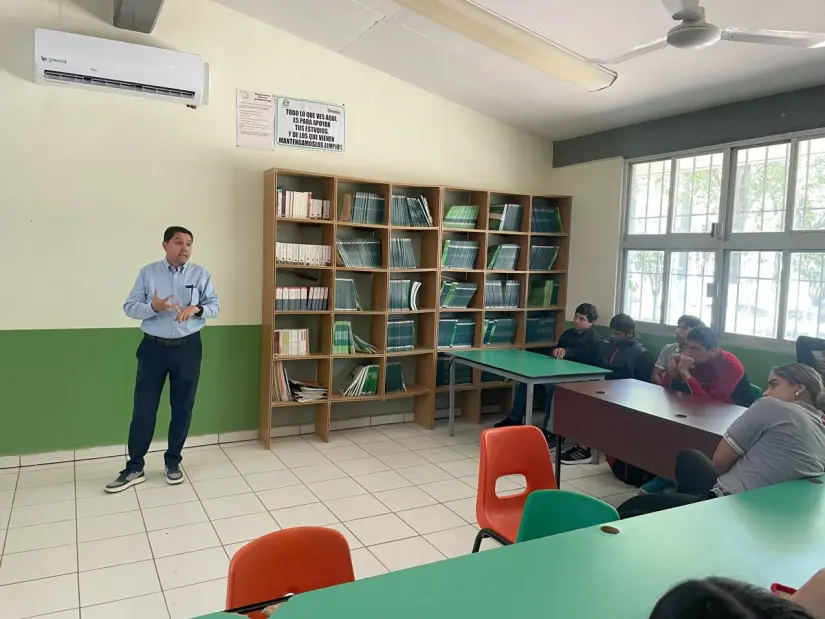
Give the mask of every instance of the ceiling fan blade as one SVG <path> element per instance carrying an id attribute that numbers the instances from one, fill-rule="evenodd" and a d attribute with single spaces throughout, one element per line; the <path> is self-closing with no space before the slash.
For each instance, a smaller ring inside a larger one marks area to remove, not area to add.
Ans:
<path id="1" fill-rule="evenodd" d="M 820 33 L 759 29 L 735 28 L 726 28 L 721 31 L 721 39 L 728 41 L 781 46 L 801 48 L 825 48 L 825 33 Z"/>
<path id="2" fill-rule="evenodd" d="M 666 36 L 660 38 L 645 44 L 637 46 L 627 51 L 617 54 L 596 59 L 592 59 L 591 62 L 598 65 L 615 65 L 638 57 L 643 56 L 658 50 L 666 48 L 668 45 Z"/>
<path id="3" fill-rule="evenodd" d="M 681 21 L 704 21 L 704 13 L 699 3 L 699 0 L 662 0 L 665 7 L 671 15 L 674 20 Z"/>

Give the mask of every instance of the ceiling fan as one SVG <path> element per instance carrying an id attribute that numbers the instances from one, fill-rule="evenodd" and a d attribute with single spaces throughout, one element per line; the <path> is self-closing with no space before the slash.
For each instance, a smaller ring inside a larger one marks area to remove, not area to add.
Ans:
<path id="1" fill-rule="evenodd" d="M 806 32 L 740 28 L 721 28 L 705 20 L 705 9 L 699 5 L 699 0 L 661 0 L 675 21 L 680 22 L 668 31 L 667 35 L 622 53 L 591 61 L 599 65 L 613 65 L 633 59 L 667 47 L 690 50 L 699 49 L 710 46 L 720 41 L 725 41 L 802 48 L 825 48 L 825 34 Z"/>

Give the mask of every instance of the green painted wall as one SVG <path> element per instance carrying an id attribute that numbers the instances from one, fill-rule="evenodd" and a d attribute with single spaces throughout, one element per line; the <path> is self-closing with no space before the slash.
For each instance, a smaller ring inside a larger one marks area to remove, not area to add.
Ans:
<path id="1" fill-rule="evenodd" d="M 105 445 L 125 444 L 131 415 L 136 364 L 135 353 L 142 334 L 137 328 L 122 329 L 30 330 L 0 331 L 0 455 L 28 454 Z M 190 434 L 198 435 L 257 428 L 257 402 L 260 346 L 260 326 L 210 326 L 203 331 L 204 359 Z M 157 438 L 165 437 L 169 419 L 168 392 L 163 398 L 158 418 Z"/>

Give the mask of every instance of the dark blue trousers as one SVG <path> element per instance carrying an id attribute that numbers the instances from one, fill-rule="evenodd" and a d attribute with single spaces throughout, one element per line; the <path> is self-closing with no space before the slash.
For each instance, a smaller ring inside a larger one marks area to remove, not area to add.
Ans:
<path id="1" fill-rule="evenodd" d="M 511 411 L 508 416 L 511 419 L 523 423 L 526 417 L 527 395 L 527 386 L 523 383 L 519 383 L 515 393 L 513 406 Z M 537 385 L 533 389 L 543 389 L 545 398 L 545 414 L 541 428 L 546 431 L 549 424 L 554 389 L 554 385 L 550 384 L 543 384 Z M 532 407 L 533 403 L 528 403 Z"/>
<path id="2" fill-rule="evenodd" d="M 168 436 L 168 448 L 164 458 L 167 466 L 181 464 L 181 452 L 188 434 L 199 378 L 202 354 L 201 334 L 197 333 L 178 345 L 170 345 L 145 336 L 137 350 L 137 372 L 134 396 L 134 405 L 128 443 L 129 457 L 126 470 L 143 471 L 144 460 L 154 436 L 158 407 L 167 376 L 170 382 L 171 419 Z"/>

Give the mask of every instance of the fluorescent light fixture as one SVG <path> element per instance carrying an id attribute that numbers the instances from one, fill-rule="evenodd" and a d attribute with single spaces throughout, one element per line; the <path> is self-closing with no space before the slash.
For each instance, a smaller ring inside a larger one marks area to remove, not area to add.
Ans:
<path id="1" fill-rule="evenodd" d="M 398 4 L 478 43 L 553 77 L 590 91 L 602 90 L 612 85 L 617 78 L 617 74 L 582 57 L 468 0 L 393 0 Z"/>

